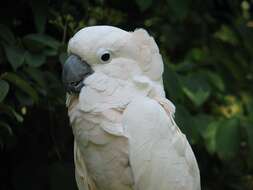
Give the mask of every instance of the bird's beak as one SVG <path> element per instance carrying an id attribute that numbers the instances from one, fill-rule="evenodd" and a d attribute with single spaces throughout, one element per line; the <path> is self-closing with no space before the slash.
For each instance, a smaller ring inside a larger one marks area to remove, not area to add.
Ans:
<path id="1" fill-rule="evenodd" d="M 90 75 L 94 72 L 90 66 L 86 62 L 81 60 L 80 57 L 79 57 L 75 55 L 70 55 L 63 66 L 62 76 L 62 80 L 67 92 L 72 93 L 79 93 L 84 85 L 83 81 L 86 77 Z"/>

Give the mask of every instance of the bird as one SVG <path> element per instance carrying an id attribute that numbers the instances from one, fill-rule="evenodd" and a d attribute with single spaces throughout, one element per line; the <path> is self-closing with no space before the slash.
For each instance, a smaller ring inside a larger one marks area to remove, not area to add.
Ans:
<path id="1" fill-rule="evenodd" d="M 153 37 L 144 29 L 140 28 L 133 31 L 127 31 L 113 26 L 103 25 L 85 27 L 80 30 L 68 41 L 68 57 L 62 68 L 62 80 L 66 91 L 66 104 L 68 111 L 69 120 L 74 136 L 74 157 L 76 182 L 79 190 L 200 190 L 200 175 L 198 165 L 192 149 L 185 135 L 181 132 L 174 119 L 174 115 L 176 110 L 174 104 L 166 98 L 163 83 L 163 61 L 157 45 Z"/>

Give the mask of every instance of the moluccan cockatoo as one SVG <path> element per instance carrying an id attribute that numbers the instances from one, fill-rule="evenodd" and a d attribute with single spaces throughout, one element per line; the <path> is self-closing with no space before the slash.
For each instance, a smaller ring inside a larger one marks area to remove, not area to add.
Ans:
<path id="1" fill-rule="evenodd" d="M 200 178 L 198 166 L 192 150 L 185 136 L 179 129 L 174 121 L 175 106 L 165 97 L 162 79 L 163 63 L 159 50 L 153 38 L 143 29 L 138 29 L 133 32 L 128 32 L 115 27 L 107 26 L 93 26 L 81 29 L 70 40 L 68 46 L 69 57 L 63 67 L 63 81 L 67 91 L 67 102 L 68 112 L 74 136 L 75 175 L 79 190 L 200 190 Z"/>

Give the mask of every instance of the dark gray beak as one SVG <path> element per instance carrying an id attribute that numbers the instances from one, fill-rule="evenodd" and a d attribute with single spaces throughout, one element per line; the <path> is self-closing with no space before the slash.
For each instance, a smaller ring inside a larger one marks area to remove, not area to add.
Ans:
<path id="1" fill-rule="evenodd" d="M 70 55 L 63 66 L 62 79 L 64 85 L 67 92 L 72 93 L 79 93 L 84 85 L 83 81 L 86 77 L 90 75 L 94 72 L 90 66 L 86 62 L 81 60 L 80 57 L 79 57 L 75 55 Z"/>

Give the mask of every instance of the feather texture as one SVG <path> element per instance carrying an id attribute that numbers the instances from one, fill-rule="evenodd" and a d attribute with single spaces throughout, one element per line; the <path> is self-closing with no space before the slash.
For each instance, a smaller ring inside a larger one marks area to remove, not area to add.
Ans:
<path id="1" fill-rule="evenodd" d="M 75 145 L 74 152 L 75 156 L 76 178 L 79 190 L 200 190 L 200 182 L 199 171 L 195 157 L 187 140 L 176 125 L 174 119 L 175 107 L 170 101 L 166 99 L 162 81 L 163 64 L 159 50 L 153 38 L 143 29 L 139 29 L 133 32 L 127 32 L 117 28 L 108 26 L 96 26 L 82 29 L 69 42 L 68 50 L 90 64 L 94 72 L 83 81 L 84 85 L 79 95 L 67 95 L 67 103 L 71 125 L 75 139 Z M 102 65 L 97 53 L 105 49 L 111 52 L 111 61 Z"/>
<path id="2" fill-rule="evenodd" d="M 152 190 L 156 189 L 163 190 L 200 190 L 199 172 L 196 160 L 190 146 L 185 137 L 180 131 L 173 121 L 173 117 L 168 115 L 158 102 L 146 97 L 139 97 L 131 102 L 126 109 L 123 115 L 123 124 L 125 132 L 129 138 L 130 162 L 132 167 L 136 189 L 144 190 Z"/>

